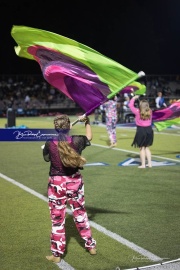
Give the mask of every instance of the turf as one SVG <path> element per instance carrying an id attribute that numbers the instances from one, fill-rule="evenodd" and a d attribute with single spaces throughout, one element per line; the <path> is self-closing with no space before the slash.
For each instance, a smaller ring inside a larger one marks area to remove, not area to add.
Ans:
<path id="1" fill-rule="evenodd" d="M 139 157 L 138 149 L 131 148 L 131 143 L 135 132 L 133 128 L 117 128 L 118 142 L 117 149 L 108 149 L 108 139 L 105 126 L 93 126 L 92 146 L 87 148 L 83 153 L 89 164 L 97 162 L 104 162 L 106 166 L 85 166 L 83 172 L 85 184 L 85 196 L 87 212 L 90 220 L 123 237 L 128 240 L 162 258 L 175 259 L 179 258 L 179 226 L 180 222 L 179 209 L 180 205 L 179 192 L 180 186 L 179 181 L 180 161 L 176 156 L 180 154 L 179 143 L 179 130 L 169 129 L 162 132 L 155 132 L 155 139 L 152 148 L 153 160 L 174 162 L 178 165 L 170 166 L 161 166 L 145 169 L 139 169 L 135 166 L 118 166 L 119 163 L 130 158 Z M 51 225 L 47 203 L 3 179 L 0 179 L 1 193 L 1 270 L 58 269 L 58 266 L 46 261 L 45 255 L 49 254 L 49 235 Z M 67 241 L 67 252 L 64 259 L 77 270 L 84 269 L 106 270 L 118 268 L 122 269 L 153 264 L 150 260 L 92 227 L 93 234 L 97 241 L 98 254 L 92 257 L 83 249 L 83 244 L 77 233 L 71 216 L 67 215 L 66 223 Z M 42 158 L 41 142 L 1 142 L 0 172 L 39 193 L 47 197 L 47 181 L 49 166 Z M 31 128 L 52 128 L 52 117 L 45 118 L 36 117 L 32 118 L 16 118 L 16 125 L 24 124 Z M 79 134 L 84 132 L 84 125 L 78 124 L 73 127 L 73 132 Z M 0 119 L 0 126 L 4 127 L 5 119 Z M 73 117 L 72 122 L 77 118 Z"/>

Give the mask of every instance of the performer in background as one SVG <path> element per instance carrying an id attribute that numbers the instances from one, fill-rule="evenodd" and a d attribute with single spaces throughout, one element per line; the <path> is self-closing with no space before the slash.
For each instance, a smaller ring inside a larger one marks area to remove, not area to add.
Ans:
<path id="1" fill-rule="evenodd" d="M 73 214 L 73 218 L 77 229 L 81 237 L 84 241 L 86 250 L 92 255 L 96 255 L 96 241 L 92 238 L 92 234 L 85 206 L 84 191 L 84 182 L 80 170 L 82 170 L 86 160 L 81 154 L 86 147 L 91 145 L 90 142 L 92 139 L 92 132 L 89 119 L 88 117 L 80 118 L 78 119 L 85 124 L 86 135 L 69 135 L 70 125 L 70 118 L 66 115 L 59 115 L 54 120 L 54 127 L 58 133 L 58 137 L 45 143 L 43 150 L 43 156 L 45 161 L 50 162 L 50 166 L 48 184 L 48 193 L 49 207 L 52 224 L 51 237 L 50 236 L 51 244 L 51 251 L 52 255 L 45 257 L 50 261 L 57 263 L 59 263 L 65 251 L 66 246 L 65 225 L 65 220 L 67 203 L 69 203 Z"/>
<path id="2" fill-rule="evenodd" d="M 115 96 L 107 101 L 104 105 L 106 117 L 106 129 L 109 137 L 110 145 L 111 148 L 116 146 L 117 145 L 116 128 L 117 121 L 118 117 L 117 108 L 117 97 Z"/>
<path id="3" fill-rule="evenodd" d="M 132 146 L 139 147 L 140 151 L 140 155 L 141 165 L 137 168 L 146 168 L 146 158 L 147 160 L 147 167 L 152 167 L 151 154 L 150 148 L 149 148 L 153 143 L 154 135 L 152 127 L 152 111 L 149 106 L 149 104 L 147 100 L 141 100 L 139 103 L 139 108 L 135 107 L 134 102 L 140 97 L 137 95 L 133 97 L 132 97 L 129 103 L 129 107 L 131 110 L 135 115 L 135 119 L 136 127 L 137 127 L 135 136 L 133 141 Z"/>

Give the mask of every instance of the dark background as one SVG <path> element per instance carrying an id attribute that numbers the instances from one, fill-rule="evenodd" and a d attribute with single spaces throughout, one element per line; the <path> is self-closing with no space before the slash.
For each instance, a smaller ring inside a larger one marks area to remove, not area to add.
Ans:
<path id="1" fill-rule="evenodd" d="M 45 1 L 40 0 L 24 1 L 17 0 L 10 4 L 8 1 L 0 0 L 0 74 L 42 74 L 39 65 L 36 61 L 20 58 L 15 54 L 14 47 L 16 44 L 10 33 L 13 25 L 23 25 L 41 29 L 59 34 L 75 40 L 92 48 L 132 70 L 137 73 L 142 70 L 147 74 L 180 74 L 180 0 L 148 0 L 150 1 L 142 0 L 90 1 L 63 1 L 59 0 Z"/>

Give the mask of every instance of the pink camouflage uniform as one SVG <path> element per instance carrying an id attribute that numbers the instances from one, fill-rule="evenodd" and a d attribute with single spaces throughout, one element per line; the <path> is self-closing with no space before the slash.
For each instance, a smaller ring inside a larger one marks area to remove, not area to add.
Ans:
<path id="1" fill-rule="evenodd" d="M 84 184 L 82 176 L 80 172 L 81 168 L 77 168 L 65 167 L 62 163 L 60 159 L 57 147 L 57 141 L 48 141 L 45 145 L 43 152 L 43 156 L 45 161 L 51 161 L 48 183 L 48 193 L 50 214 L 52 223 L 51 240 L 51 250 L 52 254 L 56 257 L 60 256 L 60 257 L 64 254 L 66 247 L 65 222 L 66 208 L 68 203 L 70 205 L 72 212 L 74 221 L 77 229 L 82 239 L 84 240 L 86 249 L 89 250 L 96 247 L 96 241 L 92 238 L 92 234 L 89 223 L 88 218 L 85 207 L 84 192 Z M 81 153 L 84 148 L 90 145 L 90 143 L 85 135 L 75 135 L 70 137 L 69 137 L 71 145 L 76 150 Z"/>

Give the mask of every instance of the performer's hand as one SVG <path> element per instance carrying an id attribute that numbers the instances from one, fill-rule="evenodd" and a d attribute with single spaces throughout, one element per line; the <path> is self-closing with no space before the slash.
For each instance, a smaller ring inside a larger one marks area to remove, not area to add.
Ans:
<path id="1" fill-rule="evenodd" d="M 90 124 L 90 120 L 89 117 L 86 117 L 85 123 L 85 127 L 87 124 Z"/>
<path id="2" fill-rule="evenodd" d="M 89 118 L 85 115 L 83 115 L 79 117 L 79 121 L 81 122 L 85 122 L 89 121 Z"/>
<path id="3" fill-rule="evenodd" d="M 76 123 L 81 122 L 85 122 L 87 117 L 86 116 L 85 114 L 81 116 L 79 116 L 77 120 L 70 124 L 70 130 Z"/>
<path id="4" fill-rule="evenodd" d="M 134 99 L 138 99 L 139 97 L 139 95 L 136 95 L 132 98 Z"/>

